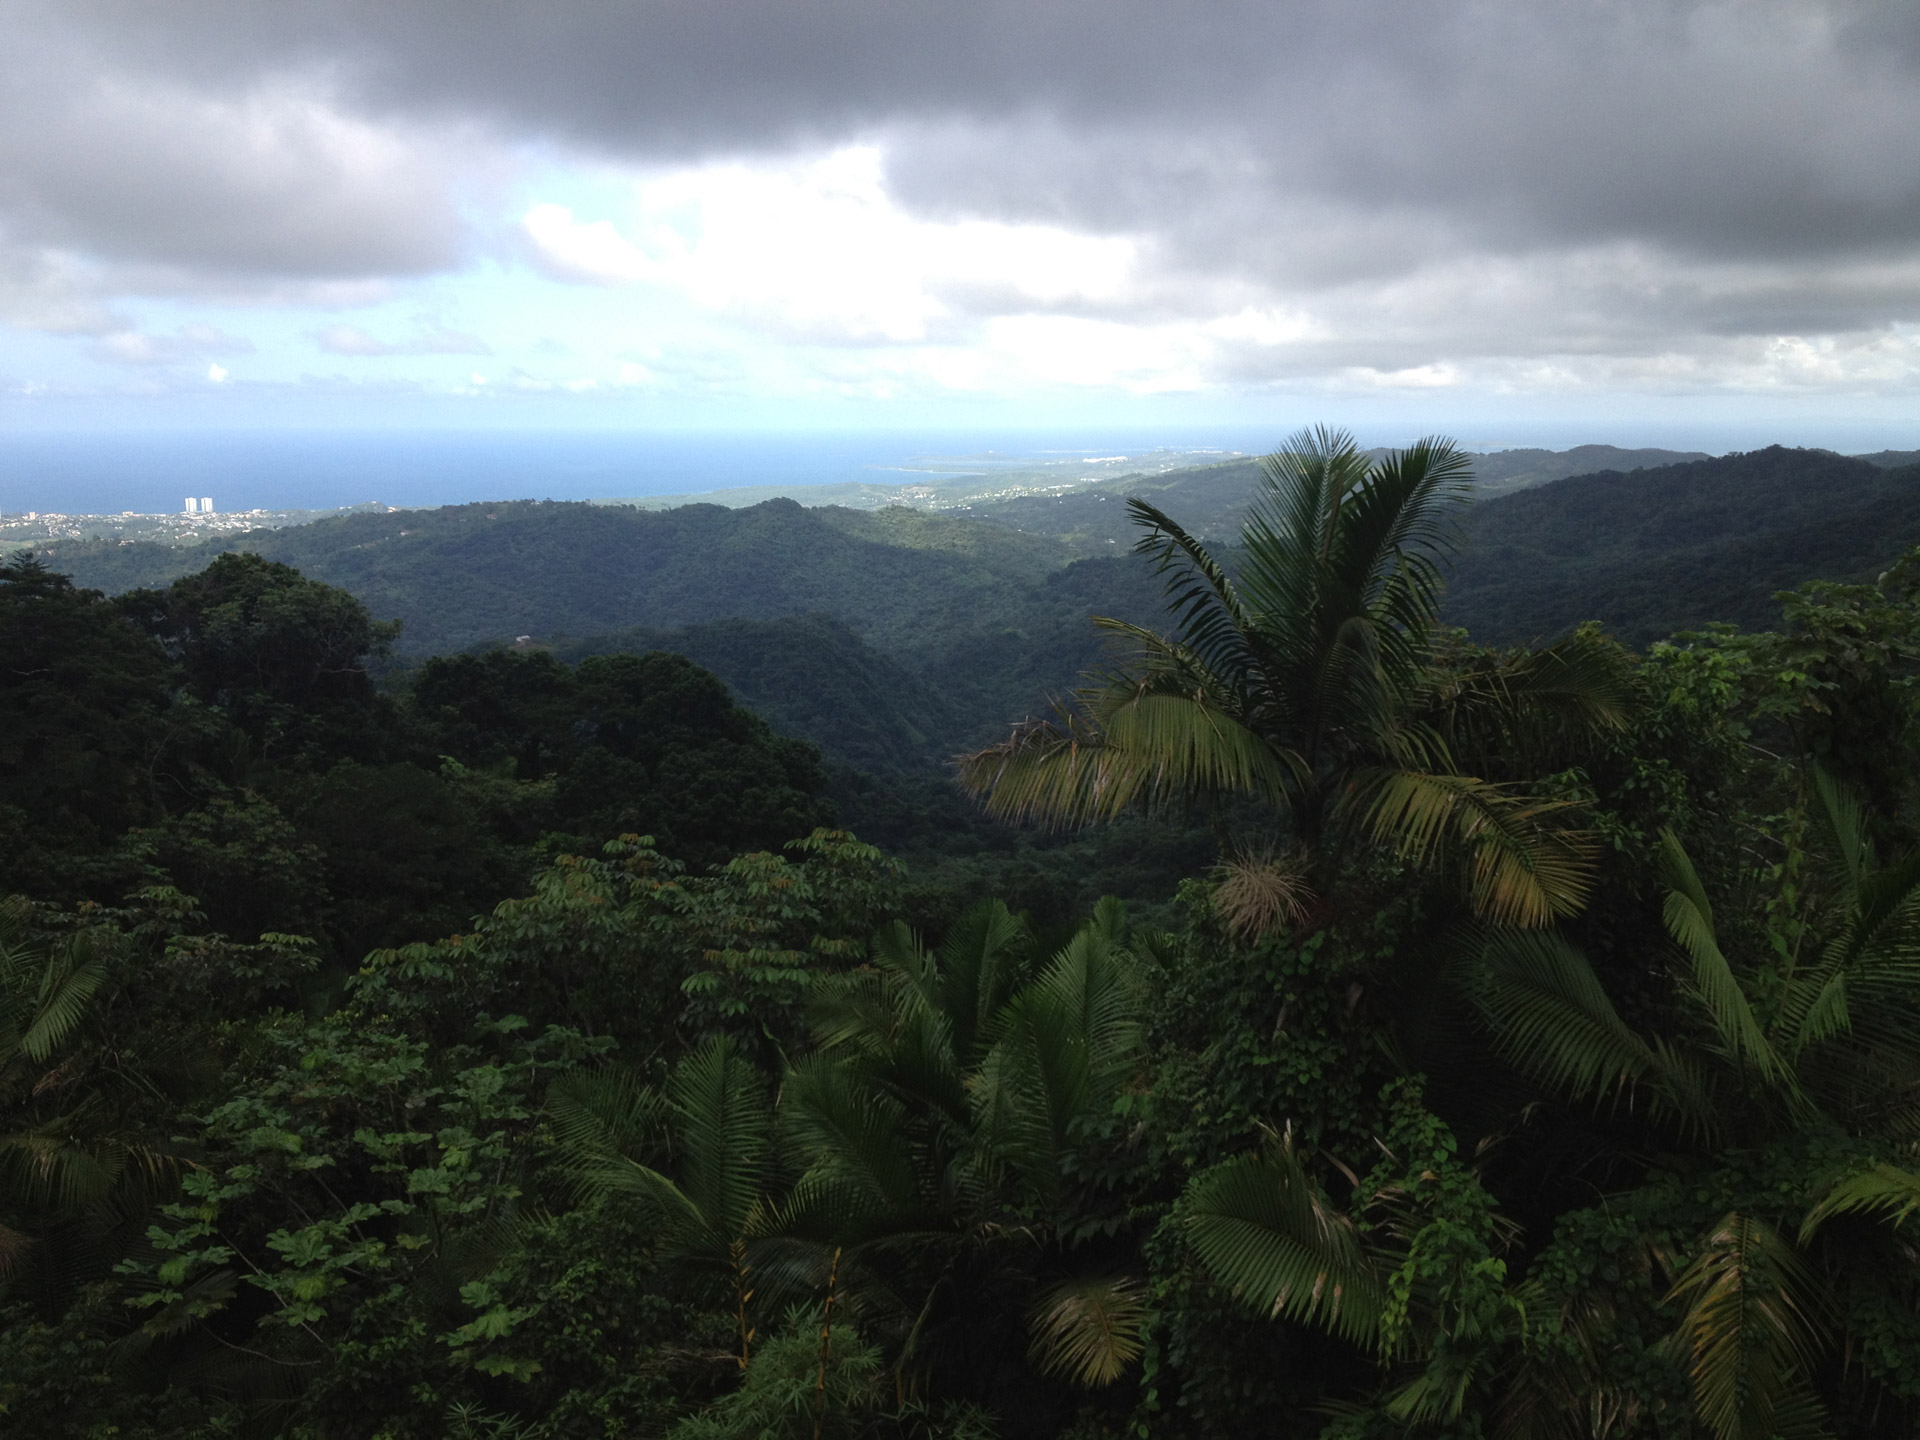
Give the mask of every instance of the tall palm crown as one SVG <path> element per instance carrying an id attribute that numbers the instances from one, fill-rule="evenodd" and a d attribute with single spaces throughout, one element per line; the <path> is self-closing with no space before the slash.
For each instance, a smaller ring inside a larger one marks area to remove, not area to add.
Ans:
<path id="1" fill-rule="evenodd" d="M 1253 797 L 1281 813 L 1295 841 L 1321 850 L 1358 831 L 1389 839 L 1415 859 L 1464 852 L 1477 907 L 1496 919 L 1538 925 L 1578 905 L 1587 866 L 1579 840 L 1552 824 L 1554 808 L 1461 771 L 1445 735 L 1477 728 L 1459 723 L 1463 708 L 1572 705 L 1594 719 L 1614 719 L 1616 700 L 1572 651 L 1541 652 L 1476 694 L 1449 697 L 1445 716 L 1433 711 L 1428 669 L 1448 556 L 1471 484 L 1468 457 L 1437 437 L 1372 461 L 1345 432 L 1304 430 L 1263 462 L 1263 480 L 1243 529 L 1236 573 L 1156 507 L 1134 498 L 1128 508 L 1146 532 L 1136 547 L 1165 574 L 1175 633 L 1169 636 L 1107 617 L 1095 622 L 1132 649 L 1131 663 L 1097 678 L 1056 721 L 1028 722 L 1003 743 L 961 759 L 962 780 L 1002 816 L 1076 823 L 1111 817 L 1135 805 L 1178 805 L 1225 794 Z"/>

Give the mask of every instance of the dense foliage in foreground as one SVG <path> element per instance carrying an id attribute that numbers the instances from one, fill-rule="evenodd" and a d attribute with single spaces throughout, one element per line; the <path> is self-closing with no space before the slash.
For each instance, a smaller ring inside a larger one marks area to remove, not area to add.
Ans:
<path id="1" fill-rule="evenodd" d="M 670 656 L 475 655 L 428 663 L 401 694 L 375 691 L 363 663 L 387 639 L 348 596 L 245 556 L 115 603 L 18 560 L 0 574 L 0 835 L 9 900 L 0 909 L 0 1413 L 10 1433 L 87 1437 L 928 1436 L 1908 1436 L 1920 1421 L 1920 1260 L 1905 1222 L 1920 1197 L 1920 862 L 1913 793 L 1920 556 L 1870 586 L 1810 586 L 1789 596 L 1778 633 L 1707 632 L 1631 653 L 1588 631 L 1570 651 L 1490 653 L 1432 625 L 1432 595 L 1364 578 L 1397 573 L 1396 532 L 1279 607 L 1255 607 L 1161 516 L 1148 540 L 1184 579 L 1172 630 L 1065 719 L 1134 796 L 1199 807 L 1228 843 L 1221 867 L 1189 876 L 1159 928 L 1105 901 L 1072 922 L 938 893 L 825 819 L 817 760 L 735 707 L 711 677 Z M 1268 696 L 1223 657 L 1269 643 L 1324 677 L 1366 655 L 1369 626 L 1397 646 L 1388 665 Z M 1331 448 L 1331 535 L 1346 497 L 1401 509 L 1428 503 L 1413 471 L 1348 460 Z M 1021 804 L 1101 806 L 1047 735 L 1028 730 L 998 760 L 1038 761 Z M 1210 605 L 1245 622 L 1186 652 Z M 1189 756 L 1213 757 L 1155 779 L 1155 745 Z M 1126 720 L 1129 693 L 1166 723 Z"/>

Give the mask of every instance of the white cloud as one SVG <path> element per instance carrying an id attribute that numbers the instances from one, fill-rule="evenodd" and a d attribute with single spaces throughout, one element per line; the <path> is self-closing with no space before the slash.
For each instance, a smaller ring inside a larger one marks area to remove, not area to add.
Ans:
<path id="1" fill-rule="evenodd" d="M 423 318 L 416 322 L 413 335 L 401 341 L 386 341 L 353 324 L 337 324 L 324 327 L 311 334 L 318 348 L 329 353 L 354 357 L 376 357 L 442 355 L 491 355 L 493 351 L 486 341 L 475 335 L 453 330 L 435 321 Z"/>
<path id="2" fill-rule="evenodd" d="M 521 224 L 536 252 L 556 275 L 602 283 L 654 285 L 678 294 L 707 311 L 735 315 L 805 339 L 913 342 L 967 316 L 1124 300 L 1136 267 L 1136 242 L 1127 237 L 1082 234 L 1060 226 L 975 219 L 944 221 L 911 216 L 888 194 L 881 150 L 858 144 L 789 162 L 719 163 L 654 173 L 636 179 L 625 232 L 609 219 L 582 221 L 569 208 L 545 202 L 529 209 Z"/>
<path id="3" fill-rule="evenodd" d="M 1390 371 L 1384 371 L 1370 367 L 1356 367 L 1346 373 L 1352 380 L 1366 387 L 1382 389 L 1435 389 L 1457 387 L 1465 378 L 1455 366 L 1444 364 L 1429 364 Z"/>
<path id="4" fill-rule="evenodd" d="M 160 366 L 176 364 L 218 354 L 253 354 L 256 348 L 251 340 L 223 332 L 203 323 L 188 323 L 169 334 L 153 334 L 130 328 L 115 330 L 98 338 L 91 349 L 96 358 L 117 364 L 141 366 Z"/>
<path id="5" fill-rule="evenodd" d="M 656 269 L 646 255 L 617 231 L 611 221 L 578 222 L 569 208 L 555 204 L 538 204 L 530 209 L 521 222 L 537 256 L 560 278 L 607 284 L 633 283 L 653 277 Z"/>

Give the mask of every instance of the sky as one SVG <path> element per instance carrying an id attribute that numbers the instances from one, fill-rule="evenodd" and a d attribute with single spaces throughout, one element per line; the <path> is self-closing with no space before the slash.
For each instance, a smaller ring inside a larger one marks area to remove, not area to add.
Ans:
<path id="1" fill-rule="evenodd" d="M 0 430 L 361 427 L 917 431 L 1163 425 L 1187 434 L 1327 420 L 1385 440 L 1439 428 L 1480 444 L 1611 442 L 1737 449 L 1778 440 L 1856 450 L 1920 446 L 1920 9 L 1906 0 L 1477 0 L 459 0 L 0 0 Z"/>

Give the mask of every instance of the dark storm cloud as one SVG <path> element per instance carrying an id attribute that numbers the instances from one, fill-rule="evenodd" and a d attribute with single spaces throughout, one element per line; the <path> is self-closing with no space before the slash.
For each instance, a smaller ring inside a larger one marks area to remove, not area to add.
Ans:
<path id="1" fill-rule="evenodd" d="M 464 252 L 459 195 L 489 166 L 535 145 L 639 164 L 869 139 L 884 145 L 893 193 L 924 214 L 1040 220 L 1139 236 L 1157 271 L 1137 303 L 1154 314 L 1302 290 L 1334 296 L 1452 266 L 1523 274 L 1509 328 L 1535 313 L 1594 311 L 1593 344 L 1636 327 L 1852 327 L 1920 316 L 1920 283 L 1907 265 L 1920 235 L 1920 6 L 1859 0 L 1686 4 L 1673 0 L 1488 0 L 1484 3 L 1244 0 L 984 0 L 947 4 L 881 0 L 512 0 L 336 0 L 336 4 L 15 0 L 0 9 L 18 43 L 0 61 L 0 203 L 12 236 L 101 258 L 198 267 L 213 275 L 378 276 L 454 265 Z"/>

